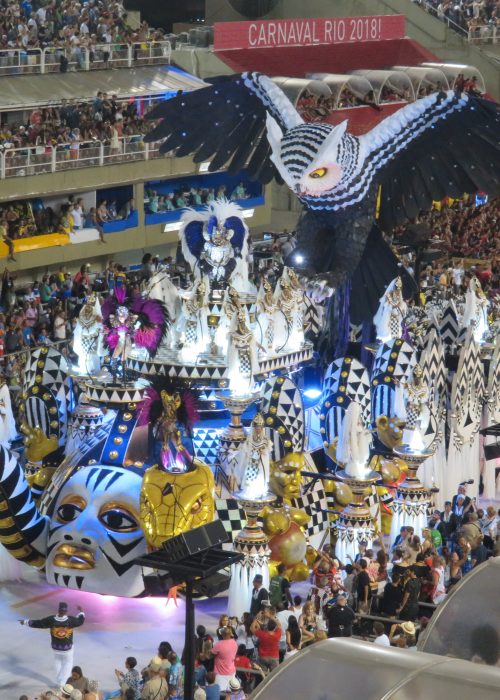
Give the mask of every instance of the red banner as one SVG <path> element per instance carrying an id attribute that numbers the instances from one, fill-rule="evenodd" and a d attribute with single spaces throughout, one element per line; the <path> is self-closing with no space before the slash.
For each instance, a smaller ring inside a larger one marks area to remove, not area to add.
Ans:
<path id="1" fill-rule="evenodd" d="M 216 23 L 214 29 L 214 50 L 302 46 L 325 44 L 340 44 L 405 38 L 405 19 L 403 15 L 384 15 L 382 16 L 346 17 L 303 19 L 272 20 L 249 22 L 230 22 Z"/>

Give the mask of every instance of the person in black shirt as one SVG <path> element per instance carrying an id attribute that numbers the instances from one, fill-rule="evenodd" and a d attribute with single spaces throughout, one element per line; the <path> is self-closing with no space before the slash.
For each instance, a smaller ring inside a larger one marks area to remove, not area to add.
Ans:
<path id="1" fill-rule="evenodd" d="M 339 595 L 335 604 L 329 607 L 326 612 L 326 616 L 328 621 L 328 638 L 339 637 L 352 637 L 352 625 L 356 617 L 354 611 L 347 604 L 347 599 L 344 595 Z"/>
<path id="2" fill-rule="evenodd" d="M 263 586 L 263 578 L 261 574 L 255 574 L 253 581 L 253 587 L 251 599 L 250 610 L 251 615 L 254 616 L 258 614 L 261 610 L 263 601 L 269 600 L 269 593 Z"/>
<path id="3" fill-rule="evenodd" d="M 367 561 L 361 558 L 358 564 L 360 570 L 357 576 L 356 583 L 358 606 L 358 611 L 364 613 L 369 613 L 371 598 L 371 593 L 370 578 L 367 572 Z"/>
<path id="4" fill-rule="evenodd" d="M 411 566 L 407 573 L 407 579 L 403 591 L 403 599 L 400 608 L 396 611 L 400 618 L 404 620 L 413 621 L 417 619 L 418 615 L 419 599 L 421 587 L 421 581 L 417 578 L 415 570 Z"/>
<path id="5" fill-rule="evenodd" d="M 31 619 L 19 620 L 20 624 L 39 629 L 49 629 L 51 637 L 51 644 L 54 656 L 57 686 L 63 686 L 70 674 L 73 666 L 73 629 L 82 625 L 85 620 L 85 615 L 82 608 L 78 607 L 78 614 L 76 617 L 72 616 L 68 616 L 68 604 L 60 601 L 57 615 L 52 615 L 42 619 L 35 620 Z"/>
<path id="6" fill-rule="evenodd" d="M 379 608 L 381 613 L 390 617 L 395 617 L 397 609 L 400 608 L 403 598 L 403 591 L 400 585 L 400 573 L 394 572 L 392 578 L 392 583 L 390 580 L 384 588 L 382 598 L 379 604 Z"/>
<path id="7" fill-rule="evenodd" d="M 446 501 L 444 505 L 444 511 L 440 513 L 440 521 L 437 527 L 442 537 L 443 544 L 446 544 L 450 541 L 458 526 L 458 520 L 452 509 L 452 505 L 451 501 Z"/>

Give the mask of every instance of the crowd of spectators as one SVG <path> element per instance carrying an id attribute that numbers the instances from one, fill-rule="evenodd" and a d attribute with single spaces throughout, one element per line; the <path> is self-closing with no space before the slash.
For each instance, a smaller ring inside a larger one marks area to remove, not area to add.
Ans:
<path id="1" fill-rule="evenodd" d="M 125 44 L 164 40 L 164 31 L 150 28 L 147 22 L 143 22 L 138 29 L 132 29 L 127 22 L 127 15 L 122 2 L 103 0 L 0 0 L 0 58 L 2 49 L 17 49 L 25 51 L 29 54 L 30 49 L 43 48 L 49 46 L 59 49 L 64 59 L 73 58 L 77 63 L 82 61 L 82 49 L 89 49 L 92 62 L 92 53 L 98 45 Z"/>
<path id="2" fill-rule="evenodd" d="M 109 145 L 112 151 L 120 152 L 120 137 L 144 134 L 151 128 L 152 122 L 147 122 L 137 111 L 135 101 L 120 101 L 116 95 L 110 95 L 99 91 L 92 102 L 79 102 L 75 100 L 63 100 L 59 107 L 35 108 L 26 124 L 19 121 L 5 120 L 7 116 L 4 112 L 4 121 L 0 128 L 0 150 L 28 147 L 36 147 L 36 153 L 44 153 L 47 147 L 64 147 L 67 151 L 68 159 L 77 159 L 80 155 L 80 150 L 91 149 L 94 141 L 101 141 Z"/>
<path id="3" fill-rule="evenodd" d="M 10 259 L 14 259 L 12 241 L 34 236 L 55 233 L 63 233 L 70 234 L 83 229 L 97 229 L 100 235 L 100 241 L 105 244 L 103 225 L 109 222 L 127 219 L 135 210 L 135 203 L 133 198 L 128 199 L 122 206 L 118 205 L 116 200 L 102 200 L 98 202 L 96 207 L 85 208 L 83 198 L 70 195 L 66 201 L 60 204 L 56 211 L 52 206 L 33 208 L 29 202 L 18 202 L 9 204 L 5 207 L 0 209 L 0 239 L 9 246 L 10 254 Z"/>
<path id="4" fill-rule="evenodd" d="M 446 23 L 458 32 L 467 34 L 470 39 L 483 40 L 487 41 L 492 38 L 496 44 L 498 36 L 498 30 L 500 18 L 500 0 L 411 0 L 419 5 Z"/>
<path id="5" fill-rule="evenodd" d="M 181 209 L 186 207 L 201 206 L 220 198 L 229 197 L 231 201 L 238 201 L 250 197 L 243 182 L 239 182 L 228 194 L 227 186 L 223 184 L 216 188 L 201 188 L 191 187 L 188 189 L 179 189 L 163 194 L 159 194 L 157 190 L 149 189 L 145 190 L 145 206 L 147 212 L 153 214 Z"/>
<path id="6" fill-rule="evenodd" d="M 459 200 L 446 200 L 428 212 L 421 212 L 413 223 L 425 224 L 432 232 L 431 244 L 442 248 L 448 255 L 460 257 L 488 259 L 494 262 L 500 254 L 500 200 L 497 198 L 480 205 L 476 204 L 475 197 L 469 197 Z M 397 235 L 407 231 L 406 225 L 395 230 Z"/>

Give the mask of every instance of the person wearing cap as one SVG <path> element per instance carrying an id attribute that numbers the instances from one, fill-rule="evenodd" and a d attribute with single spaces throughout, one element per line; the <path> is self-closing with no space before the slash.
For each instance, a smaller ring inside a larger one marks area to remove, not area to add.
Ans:
<path id="1" fill-rule="evenodd" d="M 236 676 L 230 679 L 228 686 L 228 689 L 225 696 L 225 700 L 245 700 L 246 695 L 241 686 L 241 682 Z"/>
<path id="2" fill-rule="evenodd" d="M 73 665 L 73 630 L 83 624 L 85 620 L 85 615 L 81 607 L 77 608 L 79 612 L 77 616 L 68 616 L 68 605 L 64 602 L 60 602 L 58 608 L 58 613 L 38 620 L 29 619 L 19 620 L 20 624 L 39 629 L 50 629 L 51 645 L 53 651 L 55 668 L 56 680 L 58 686 L 62 686 L 66 683 L 66 679 L 70 676 Z"/>
<path id="3" fill-rule="evenodd" d="M 416 629 L 414 623 L 410 621 L 406 621 L 400 624 L 396 624 L 392 625 L 389 636 L 389 639 L 392 645 L 404 648 L 416 647 Z"/>
<path id="4" fill-rule="evenodd" d="M 156 663 L 151 663 L 149 667 L 150 678 L 144 685 L 140 696 L 141 700 L 165 700 L 169 695 L 169 685 L 161 673 L 161 666 Z M 176 657 L 175 652 L 172 652 Z"/>
<path id="5" fill-rule="evenodd" d="M 328 638 L 341 637 L 352 637 L 352 626 L 356 616 L 353 610 L 347 603 L 347 599 L 345 595 L 339 595 L 335 603 L 327 608 L 325 617 L 326 616 L 328 623 Z"/>
<path id="6" fill-rule="evenodd" d="M 269 600 L 269 593 L 263 585 L 263 576 L 260 574 L 255 574 L 253 581 L 253 588 L 251 597 L 250 610 L 251 615 L 255 616 L 259 613 L 262 607 L 263 601 Z"/>

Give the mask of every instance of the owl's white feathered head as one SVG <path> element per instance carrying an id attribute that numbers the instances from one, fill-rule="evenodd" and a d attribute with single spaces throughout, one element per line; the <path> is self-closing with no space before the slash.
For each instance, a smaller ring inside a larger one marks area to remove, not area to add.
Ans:
<path id="1" fill-rule="evenodd" d="M 272 149 L 271 159 L 286 183 L 299 198 L 305 199 L 325 196 L 339 184 L 346 173 L 345 144 L 347 120 L 336 126 L 328 124 L 311 124 L 303 122 L 283 132 L 277 121 L 268 112 L 267 119 L 267 137 Z"/>

